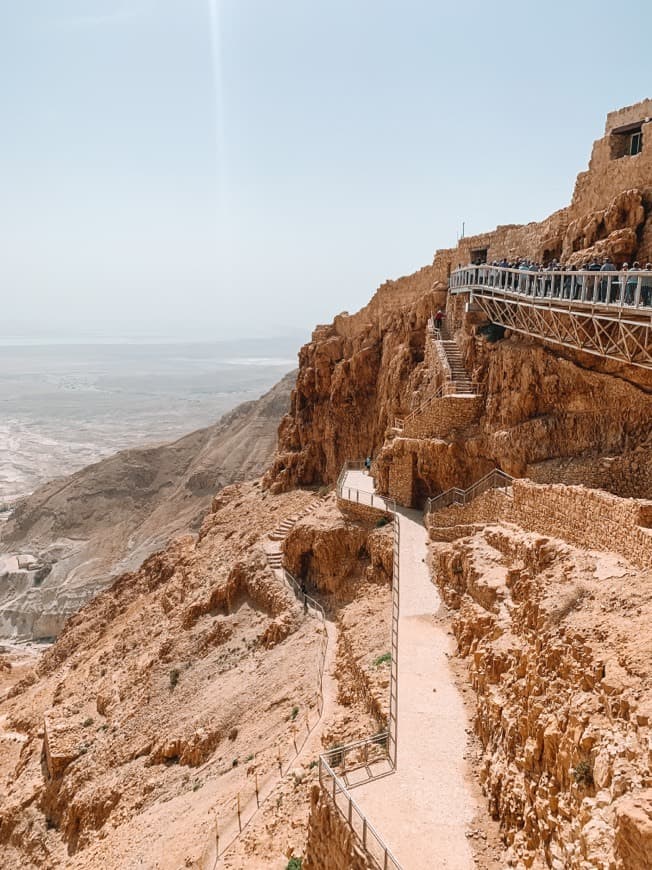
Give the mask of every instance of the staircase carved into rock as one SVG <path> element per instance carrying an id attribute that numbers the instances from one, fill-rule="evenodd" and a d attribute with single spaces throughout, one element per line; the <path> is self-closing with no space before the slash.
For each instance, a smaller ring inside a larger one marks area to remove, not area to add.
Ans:
<path id="1" fill-rule="evenodd" d="M 460 348 L 451 334 L 445 318 L 438 326 L 431 318 L 428 324 L 428 341 L 433 343 L 432 349 L 439 368 L 444 372 L 445 379 L 443 384 L 419 406 L 404 418 L 396 418 L 393 429 L 394 433 L 400 437 L 417 438 L 442 437 L 453 429 L 466 427 L 477 418 L 481 405 L 475 384 L 466 369 Z"/>

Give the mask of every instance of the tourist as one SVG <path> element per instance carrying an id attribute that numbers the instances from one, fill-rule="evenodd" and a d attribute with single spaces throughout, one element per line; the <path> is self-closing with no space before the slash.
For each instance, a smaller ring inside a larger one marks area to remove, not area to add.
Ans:
<path id="1" fill-rule="evenodd" d="M 602 302 L 613 301 L 611 297 L 613 293 L 613 281 L 611 281 L 607 278 L 603 278 L 600 282 L 599 289 L 599 301 Z M 615 266 L 608 255 L 603 258 L 603 263 L 599 270 L 602 272 L 613 272 L 617 271 Z M 611 284 L 611 292 L 608 300 L 608 291 Z M 615 280 L 616 286 L 618 283 L 617 278 Z"/>
<path id="2" fill-rule="evenodd" d="M 652 305 L 652 263 L 646 263 L 644 273 L 642 277 L 641 288 L 641 297 L 642 305 L 647 306 Z"/>
<path id="3" fill-rule="evenodd" d="M 371 463 L 371 457 L 367 456 L 364 462 L 364 465 L 366 470 L 368 474 L 370 473 Z"/>
<path id="4" fill-rule="evenodd" d="M 444 318 L 444 314 L 440 307 L 436 313 L 434 318 L 435 324 L 436 329 L 441 330 L 442 325 Z"/>
<path id="5" fill-rule="evenodd" d="M 632 265 L 631 269 L 628 270 L 628 263 L 623 263 L 622 271 L 629 271 L 625 284 L 625 289 L 624 302 L 631 305 L 635 303 L 636 294 L 636 290 L 638 283 L 638 275 L 632 273 L 637 273 L 641 271 L 641 267 L 639 262 L 635 261 Z"/>

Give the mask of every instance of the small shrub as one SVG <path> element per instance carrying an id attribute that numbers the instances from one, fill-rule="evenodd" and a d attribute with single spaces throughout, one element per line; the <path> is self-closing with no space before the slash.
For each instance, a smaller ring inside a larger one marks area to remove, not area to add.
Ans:
<path id="1" fill-rule="evenodd" d="M 295 705 L 292 709 L 291 714 L 291 720 L 293 721 L 296 719 L 299 712 L 299 707 Z"/>
<path id="2" fill-rule="evenodd" d="M 195 792 L 199 790 L 203 785 L 203 783 L 199 781 L 195 781 L 192 788 L 193 792 Z"/>
<path id="3" fill-rule="evenodd" d="M 174 689 L 178 683 L 180 676 L 180 672 L 178 668 L 172 668 L 169 673 L 169 680 L 170 688 Z"/>
<path id="4" fill-rule="evenodd" d="M 318 496 L 323 497 L 324 497 L 331 491 L 332 487 L 327 485 L 324 485 L 319 487 L 317 491 Z"/>
<path id="5" fill-rule="evenodd" d="M 247 763 L 253 760 L 254 758 L 254 754 L 252 753 L 245 758 L 245 763 Z"/>
<path id="6" fill-rule="evenodd" d="M 238 729 L 234 727 L 234 728 L 231 729 L 229 733 L 228 738 L 230 741 L 234 741 L 237 738 L 238 734 Z"/>
<path id="7" fill-rule="evenodd" d="M 234 758 L 232 762 L 232 766 L 233 768 L 237 767 L 239 763 L 239 759 L 238 758 Z"/>
<path id="8" fill-rule="evenodd" d="M 491 322 L 478 327 L 477 334 L 484 336 L 491 344 L 497 342 L 503 339 L 505 334 L 505 327 L 495 323 Z"/>
<path id="9" fill-rule="evenodd" d="M 315 759 L 313 759 L 309 764 L 309 769 L 314 769 L 319 763 L 319 761 Z"/>
<path id="10" fill-rule="evenodd" d="M 375 659 L 373 663 L 374 667 L 378 667 L 382 665 L 387 663 L 391 663 L 392 657 L 390 652 L 386 652 L 380 656 Z"/>
<path id="11" fill-rule="evenodd" d="M 383 527 L 389 523 L 389 521 L 387 517 L 383 516 L 377 520 L 375 525 L 378 529 L 379 528 Z"/>
<path id="12" fill-rule="evenodd" d="M 302 866 L 302 857 L 291 857 L 287 865 L 286 870 L 301 870 Z"/>
<path id="13" fill-rule="evenodd" d="M 592 786 L 594 782 L 592 766 L 588 760 L 579 761 L 572 770 L 572 774 L 577 784 L 586 787 Z"/>
<path id="14" fill-rule="evenodd" d="M 88 727 L 92 725 L 94 721 L 92 717 L 87 717 L 83 722 L 83 727 Z"/>

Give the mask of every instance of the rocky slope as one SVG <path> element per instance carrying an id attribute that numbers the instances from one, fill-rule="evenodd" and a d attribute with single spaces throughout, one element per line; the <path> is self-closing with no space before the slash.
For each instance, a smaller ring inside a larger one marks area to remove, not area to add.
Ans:
<path id="1" fill-rule="evenodd" d="M 287 408 L 295 374 L 290 373 L 262 398 L 239 406 L 214 425 L 192 433 L 171 444 L 123 451 L 63 479 L 52 481 L 18 503 L 11 519 L 0 527 L 0 637 L 50 637 L 58 634 L 67 617 L 124 571 L 135 570 L 149 554 L 165 545 L 175 535 L 197 530 L 215 492 L 232 481 L 255 478 L 265 470 L 273 453 L 278 422 Z M 31 554 L 35 559 L 20 571 L 13 554 Z"/>
<path id="2" fill-rule="evenodd" d="M 509 849 L 504 860 L 508 866 L 545 866 L 567 870 L 619 867 L 623 870 L 641 870 L 652 866 L 652 830 L 649 821 L 652 775 L 649 756 L 652 719 L 652 677 L 649 624 L 652 613 L 652 569 L 642 571 L 616 554 L 582 550 L 561 540 L 526 532 L 513 525 L 494 524 L 447 543 L 433 543 L 433 573 L 455 616 L 453 624 L 461 656 L 466 660 L 477 699 L 475 726 L 483 747 L 480 768 L 491 811 L 500 820 Z"/>
<path id="3" fill-rule="evenodd" d="M 237 795 L 251 792 L 255 775 L 261 784 L 276 771 L 278 754 L 292 746 L 292 727 L 315 721 L 322 624 L 305 614 L 285 584 L 274 577 L 263 554 L 267 535 L 285 518 L 313 503 L 315 492 L 299 491 L 275 496 L 261 491 L 259 482 L 229 486 L 216 497 L 196 539 L 186 536 L 149 558 L 137 572 L 124 575 L 69 620 L 58 641 L 37 661 L 19 661 L 12 671 L 0 666 L 0 841 L 1 866 L 80 868 L 139 866 L 168 868 L 209 866 L 216 817 L 222 827 L 233 818 Z M 296 554 L 315 548 L 310 587 L 344 629 L 332 656 L 334 692 L 302 767 L 286 777 L 225 859 L 227 867 L 276 868 L 283 854 L 303 853 L 310 792 L 317 778 L 313 762 L 323 746 L 346 742 L 371 731 L 386 714 L 387 669 L 374 663 L 388 645 L 390 597 L 386 530 L 342 520 L 331 496 L 291 533 Z M 345 555 L 352 539 L 366 556 L 361 564 L 353 560 L 334 595 L 320 579 Z"/>

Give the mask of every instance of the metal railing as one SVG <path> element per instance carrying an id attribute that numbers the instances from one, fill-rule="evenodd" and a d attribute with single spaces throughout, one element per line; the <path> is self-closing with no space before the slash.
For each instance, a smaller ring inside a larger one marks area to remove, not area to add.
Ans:
<path id="1" fill-rule="evenodd" d="M 425 411 L 437 400 L 444 397 L 454 395 L 477 395 L 478 383 L 470 378 L 465 379 L 464 387 L 454 378 L 448 356 L 442 344 L 445 340 L 453 340 L 448 337 L 448 325 L 445 317 L 440 327 L 437 326 L 434 317 L 429 317 L 427 324 L 427 330 L 432 340 L 437 343 L 437 350 L 445 376 L 444 383 L 438 387 L 436 391 L 416 408 L 404 417 L 396 417 L 393 428 L 400 431 L 404 429 L 406 424 L 414 420 Z"/>
<path id="2" fill-rule="evenodd" d="M 368 820 L 342 781 L 335 773 L 323 754 L 320 758 L 319 773 L 319 779 L 322 793 L 328 795 L 336 808 L 360 841 L 367 856 L 373 860 L 379 870 L 402 870 L 400 865 L 374 827 Z"/>
<path id="3" fill-rule="evenodd" d="M 308 708 L 305 713 L 287 723 L 286 730 L 289 734 L 283 746 L 279 741 L 278 725 L 272 725 L 258 738 L 270 737 L 263 745 L 257 743 L 253 751 L 247 758 L 248 767 L 246 780 L 227 804 L 215 812 L 215 830 L 197 864 L 203 870 L 216 870 L 219 860 L 232 846 L 260 809 L 274 793 L 279 782 L 292 768 L 294 762 L 323 716 L 323 680 L 328 642 L 324 611 L 320 604 L 313 599 L 309 599 L 316 612 L 324 622 L 318 652 L 318 687 L 316 708 Z M 207 762 L 195 770 L 195 776 L 201 777 L 205 770 L 217 771 L 221 775 L 234 775 L 240 769 L 231 763 L 224 764 L 215 759 Z M 286 571 L 288 580 L 292 585 L 298 582 Z"/>
<path id="4" fill-rule="evenodd" d="M 569 307 L 604 306 L 621 309 L 652 311 L 652 271 L 591 271 L 549 270 L 537 271 L 485 265 L 464 267 L 452 273 L 449 282 L 450 292 L 466 292 L 470 289 L 479 288 L 485 291 L 497 291 L 504 295 L 515 295 L 539 300 L 550 299 L 568 303 Z"/>
<path id="5" fill-rule="evenodd" d="M 323 624 L 326 620 L 326 615 L 323 606 L 317 601 L 306 593 L 299 582 L 287 569 L 283 568 L 283 572 L 284 580 L 292 590 L 299 602 L 303 604 L 305 612 L 321 620 Z"/>
<path id="6" fill-rule="evenodd" d="M 397 762 L 398 698 L 398 635 L 400 600 L 400 524 L 396 501 L 365 490 L 345 485 L 347 472 L 364 468 L 365 462 L 346 462 L 338 478 L 336 491 L 339 497 L 357 504 L 365 504 L 393 514 L 392 614 L 391 619 L 391 662 L 388 723 L 387 730 L 366 739 L 330 749 L 320 756 L 319 778 L 322 791 L 329 796 L 345 821 L 360 840 L 366 853 L 381 870 L 401 870 L 398 862 L 351 796 L 349 788 L 389 775 L 395 771 Z M 339 775 L 335 773 L 334 767 L 339 770 Z"/>
<path id="7" fill-rule="evenodd" d="M 454 504 L 465 505 L 473 500 L 486 491 L 494 489 L 502 490 L 508 495 L 514 479 L 500 469 L 495 468 L 468 488 L 464 490 L 455 487 L 427 500 L 424 512 L 427 515 L 436 511 L 441 510 Z"/>

